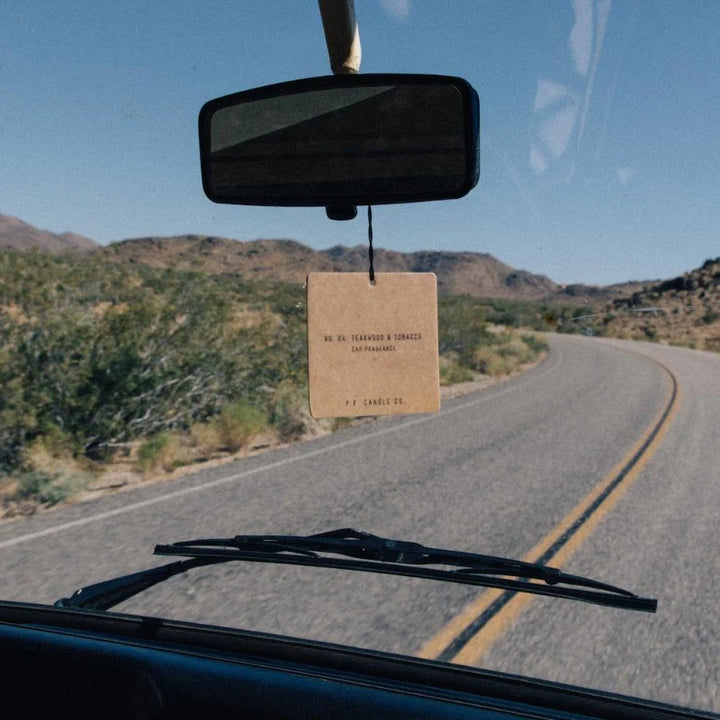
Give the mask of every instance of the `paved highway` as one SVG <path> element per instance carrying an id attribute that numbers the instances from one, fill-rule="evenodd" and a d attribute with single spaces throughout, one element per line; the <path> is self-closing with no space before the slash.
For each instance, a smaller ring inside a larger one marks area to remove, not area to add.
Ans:
<path id="1" fill-rule="evenodd" d="M 541 556 L 594 498 L 608 494 L 567 543 L 555 549 L 549 563 L 660 599 L 657 615 L 609 609 L 565 600 L 516 596 L 484 623 L 476 620 L 494 597 L 476 588 L 364 574 L 279 566 L 228 565 L 195 570 L 126 603 L 117 610 L 167 616 L 301 636 L 432 657 L 720 711 L 720 596 L 718 454 L 720 356 L 654 345 L 556 335 L 547 361 L 510 382 L 445 403 L 438 415 L 385 418 L 314 441 L 201 472 L 187 478 L 0 525 L 0 575 L 5 598 L 48 603 L 82 585 L 159 563 L 150 554 L 154 543 L 241 533 L 308 533 L 346 526 L 433 545 L 515 557 Z"/>

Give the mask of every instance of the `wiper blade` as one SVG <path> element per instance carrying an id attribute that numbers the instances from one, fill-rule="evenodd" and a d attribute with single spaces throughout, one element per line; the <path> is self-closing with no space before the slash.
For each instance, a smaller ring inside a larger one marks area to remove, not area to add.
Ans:
<path id="1" fill-rule="evenodd" d="M 384 538 L 347 528 L 306 536 L 264 535 L 244 535 L 223 539 L 203 539 L 156 546 L 154 554 L 214 558 L 241 559 L 248 561 L 306 565 L 391 574 L 486 586 L 581 600 L 617 607 L 654 612 L 657 606 L 657 600 L 641 598 L 629 591 L 598 581 L 565 573 L 556 568 L 495 556 L 427 547 L 417 543 Z M 426 565 L 456 566 L 454 570 L 419 567 Z M 329 557 L 325 554 L 347 556 L 356 560 Z M 523 580 L 507 579 L 501 576 L 517 577 Z M 528 582 L 536 579 L 544 583 Z"/>
<path id="2" fill-rule="evenodd" d="M 565 573 L 556 568 L 488 555 L 426 547 L 417 543 L 384 538 L 351 529 L 341 529 L 307 536 L 273 535 L 239 535 L 232 538 L 212 538 L 178 542 L 170 545 L 156 545 L 155 555 L 185 556 L 189 559 L 91 586 L 78 591 L 71 597 L 56 602 L 58 606 L 106 609 L 167 578 L 198 566 L 233 561 L 292 564 L 416 577 L 573 599 L 619 608 L 655 612 L 657 601 L 599 581 Z"/>

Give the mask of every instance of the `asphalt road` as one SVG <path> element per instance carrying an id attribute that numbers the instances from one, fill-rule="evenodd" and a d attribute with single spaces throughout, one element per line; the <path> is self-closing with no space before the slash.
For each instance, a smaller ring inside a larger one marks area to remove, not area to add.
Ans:
<path id="1" fill-rule="evenodd" d="M 630 474 L 622 493 L 562 561 L 562 569 L 604 580 L 659 599 L 657 615 L 603 608 L 566 600 L 533 598 L 513 616 L 507 614 L 489 639 L 481 638 L 470 662 L 489 668 L 720 711 L 720 602 L 718 429 L 720 425 L 720 356 L 654 345 L 559 336 L 550 338 L 552 353 L 539 367 L 507 383 L 445 403 L 439 415 L 384 418 L 321 439 L 205 471 L 183 479 L 0 525 L 0 576 L 4 598 L 48 603 L 82 585 L 159 563 L 150 553 L 154 544 L 192 538 L 253 533 L 309 533 L 346 526 L 426 544 L 515 557 L 526 555 L 568 518 L 580 501 L 613 474 L 668 405 L 673 375 L 680 393 L 655 441 Z M 416 654 L 481 596 L 482 590 L 433 582 L 306 568 L 228 564 L 180 576 L 116 609 L 207 622 Z"/>

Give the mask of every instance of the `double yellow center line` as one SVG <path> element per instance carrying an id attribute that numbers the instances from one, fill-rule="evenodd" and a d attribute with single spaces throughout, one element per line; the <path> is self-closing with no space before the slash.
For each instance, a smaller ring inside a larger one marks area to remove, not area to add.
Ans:
<path id="1" fill-rule="evenodd" d="M 667 367 L 657 362 L 669 378 L 667 394 L 662 407 L 646 430 L 618 464 L 534 547 L 521 559 L 527 562 L 560 565 L 566 562 L 583 543 L 602 519 L 614 506 L 637 477 L 644 466 L 657 449 L 679 406 L 679 388 L 676 378 Z M 419 652 L 418 657 L 475 666 L 481 658 L 508 629 L 532 600 L 532 595 L 497 589 L 488 589 L 425 644 Z"/>

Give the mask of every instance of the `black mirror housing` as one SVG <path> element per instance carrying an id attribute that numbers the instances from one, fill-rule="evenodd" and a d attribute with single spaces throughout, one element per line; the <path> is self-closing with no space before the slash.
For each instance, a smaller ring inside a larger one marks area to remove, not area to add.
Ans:
<path id="1" fill-rule="evenodd" d="M 199 117 L 200 154 L 203 188 L 209 199 L 219 203 L 279 206 L 321 206 L 340 207 L 461 198 L 477 184 L 479 173 L 479 101 L 476 91 L 462 78 L 428 75 L 366 74 L 310 78 L 262 87 L 218 98 L 203 105 Z"/>

